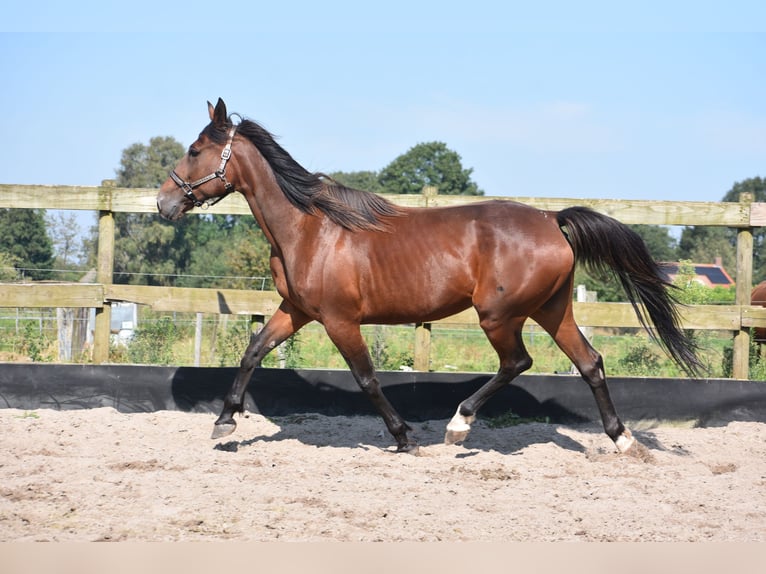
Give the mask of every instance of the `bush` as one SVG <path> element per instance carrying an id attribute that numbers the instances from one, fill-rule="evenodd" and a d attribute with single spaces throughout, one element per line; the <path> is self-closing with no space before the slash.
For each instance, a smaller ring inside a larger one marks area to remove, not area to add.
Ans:
<path id="1" fill-rule="evenodd" d="M 750 341 L 749 358 L 749 380 L 766 380 L 766 358 L 762 356 L 760 344 L 754 342 L 752 337 Z M 733 346 L 730 344 L 723 349 L 722 368 L 722 376 L 729 379 L 733 374 Z"/>
<path id="2" fill-rule="evenodd" d="M 32 322 L 27 322 L 24 326 L 17 343 L 20 353 L 29 357 L 32 362 L 50 362 L 57 358 L 55 352 L 51 352 L 55 342 L 43 332 Z"/>
<path id="3" fill-rule="evenodd" d="M 155 322 L 144 322 L 135 332 L 132 339 L 128 345 L 128 358 L 131 363 L 144 364 L 168 365 L 174 363 L 173 345 L 182 337 L 179 329 L 170 317 L 164 317 Z"/>
<path id="4" fill-rule="evenodd" d="M 630 376 L 649 376 L 656 375 L 660 368 L 660 361 L 658 356 L 645 340 L 639 340 L 632 345 L 618 361 L 618 365 L 623 373 Z"/>
<path id="5" fill-rule="evenodd" d="M 245 350 L 249 343 L 252 331 L 249 321 L 237 320 L 238 321 L 229 322 L 225 330 L 219 325 L 219 330 L 217 335 L 216 352 L 219 367 L 230 366 L 238 366 Z"/>

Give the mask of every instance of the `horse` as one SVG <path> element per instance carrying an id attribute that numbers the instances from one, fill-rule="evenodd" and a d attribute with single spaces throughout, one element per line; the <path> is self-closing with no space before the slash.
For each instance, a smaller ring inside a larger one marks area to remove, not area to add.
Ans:
<path id="1" fill-rule="evenodd" d="M 398 206 L 378 194 L 350 188 L 325 175 L 305 170 L 260 124 L 228 111 L 220 98 L 215 106 L 208 102 L 209 122 L 158 190 L 157 207 L 161 217 L 175 222 L 191 209 L 211 204 L 236 191 L 243 195 L 271 247 L 269 267 L 282 302 L 262 329 L 252 334 L 211 436 L 213 440 L 228 436 L 236 429 L 235 414 L 244 412 L 244 394 L 254 372 L 269 352 L 312 320 L 320 323 L 343 357 L 361 390 L 371 401 L 396 443 L 396 451 L 417 453 L 418 445 L 409 435 L 411 429 L 383 393 L 360 325 L 432 322 L 474 306 L 481 327 L 498 356 L 500 369 L 481 388 L 460 403 L 447 425 L 444 440 L 449 444 L 464 442 L 481 406 L 533 363 L 521 337 L 524 323 L 530 317 L 543 327 L 580 372 L 595 398 L 605 432 L 622 454 L 636 445 L 636 440 L 620 419 L 609 394 L 602 357 L 581 334 L 573 315 L 572 296 L 576 261 L 596 270 L 611 270 L 619 279 L 643 326 L 683 370 L 692 376 L 702 368 L 693 342 L 682 330 L 671 286 L 638 234 L 617 220 L 580 205 L 554 212 L 511 201 L 493 200 L 455 206 L 420 208 Z"/>
<path id="2" fill-rule="evenodd" d="M 766 281 L 763 281 L 754 288 L 751 293 L 751 305 L 756 305 L 766 307 Z M 766 343 L 766 327 L 757 327 L 753 329 L 753 340 L 760 345 Z"/>

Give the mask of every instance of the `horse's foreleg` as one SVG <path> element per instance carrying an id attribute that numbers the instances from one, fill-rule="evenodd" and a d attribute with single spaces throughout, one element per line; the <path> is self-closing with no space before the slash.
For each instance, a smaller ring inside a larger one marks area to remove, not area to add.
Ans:
<path id="1" fill-rule="evenodd" d="M 389 431 L 396 441 L 398 452 L 417 453 L 418 447 L 417 443 L 408 437 L 407 432 L 410 428 L 394 408 L 382 392 L 372 361 L 368 348 L 363 338 L 358 324 L 329 325 L 325 324 L 328 335 L 336 346 L 346 361 L 357 383 L 361 389 L 371 401 L 381 416 Z"/>
<path id="2" fill-rule="evenodd" d="M 234 432 L 237 426 L 233 414 L 244 411 L 244 395 L 254 370 L 259 367 L 264 357 L 273 349 L 307 323 L 309 319 L 302 314 L 294 311 L 283 303 L 277 311 L 260 331 L 252 335 L 249 343 L 240 363 L 240 367 L 233 383 L 224 400 L 224 405 L 220 415 L 216 421 L 211 438 L 216 439 L 226 436 Z"/>
<path id="3" fill-rule="evenodd" d="M 493 377 L 472 395 L 460 403 L 455 414 L 449 422 L 447 426 L 444 440 L 446 444 L 452 444 L 463 441 L 469 433 L 478 411 L 485 402 L 522 372 L 531 367 L 532 361 L 525 348 L 521 336 L 521 329 L 523 319 L 520 323 L 516 322 L 490 327 L 484 326 L 485 333 L 500 357 L 500 369 Z"/>

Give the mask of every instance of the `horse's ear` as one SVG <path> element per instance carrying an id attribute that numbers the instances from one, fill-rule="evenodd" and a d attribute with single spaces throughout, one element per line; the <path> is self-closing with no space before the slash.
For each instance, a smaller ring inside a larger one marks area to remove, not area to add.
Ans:
<path id="1" fill-rule="evenodd" d="M 208 110 L 210 119 L 214 124 L 221 125 L 226 123 L 228 117 L 227 112 L 226 106 L 223 100 L 219 98 L 215 107 L 208 101 Z"/>

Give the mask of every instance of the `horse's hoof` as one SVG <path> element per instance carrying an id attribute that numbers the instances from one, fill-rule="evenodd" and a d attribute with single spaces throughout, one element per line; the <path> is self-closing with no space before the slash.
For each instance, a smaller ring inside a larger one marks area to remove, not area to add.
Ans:
<path id="1" fill-rule="evenodd" d="M 405 445 L 399 446 L 397 449 L 397 453 L 405 453 L 410 454 L 418 457 L 420 453 L 419 449 L 421 449 L 417 443 L 408 443 Z"/>
<path id="2" fill-rule="evenodd" d="M 211 439 L 216 440 L 232 434 L 236 428 L 236 423 L 216 423 L 212 432 Z"/>
<path id="3" fill-rule="evenodd" d="M 614 441 L 617 448 L 620 453 L 625 453 L 629 451 L 637 443 L 631 432 L 626 428 Z"/>
<path id="4" fill-rule="evenodd" d="M 615 443 L 622 456 L 626 456 L 646 463 L 655 463 L 655 458 L 649 449 L 634 438 L 630 432 L 626 428 L 627 440 L 621 441 L 619 439 L 626 435 L 621 435 Z"/>
<path id="5" fill-rule="evenodd" d="M 445 445 L 451 445 L 463 442 L 467 437 L 470 431 L 470 426 L 469 429 L 457 431 L 448 429 L 445 434 L 444 441 Z"/>
<path id="6" fill-rule="evenodd" d="M 447 425 L 444 441 L 445 444 L 450 445 L 464 441 L 468 435 L 471 429 L 471 425 L 475 420 L 475 415 L 464 415 L 460 413 L 460 406 Z"/>

